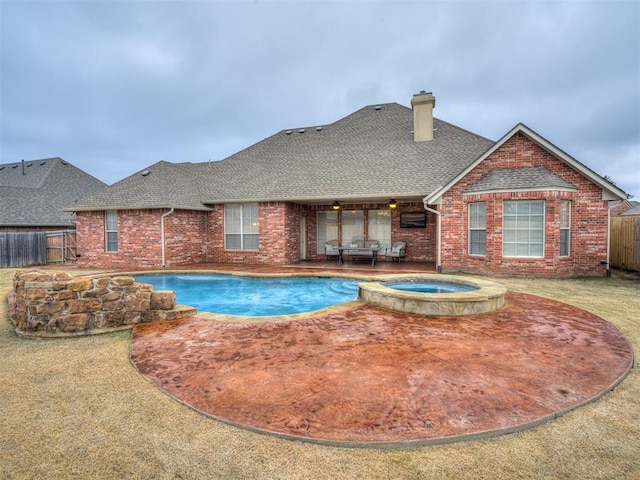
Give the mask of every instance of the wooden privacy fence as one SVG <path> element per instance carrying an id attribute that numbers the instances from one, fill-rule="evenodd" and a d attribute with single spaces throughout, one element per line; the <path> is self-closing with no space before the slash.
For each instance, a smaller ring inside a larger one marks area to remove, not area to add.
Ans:
<path id="1" fill-rule="evenodd" d="M 614 267 L 629 270 L 640 271 L 640 215 L 612 216 L 611 218 L 610 265 Z"/>
<path id="2" fill-rule="evenodd" d="M 71 261 L 76 261 L 77 256 L 76 239 L 76 232 L 72 230 L 64 230 L 66 231 L 47 232 L 46 237 L 46 259 L 47 263 L 65 263 Z"/>
<path id="3" fill-rule="evenodd" d="M 0 232 L 0 268 L 11 268 L 45 264 L 47 256 L 46 249 L 46 232 Z"/>

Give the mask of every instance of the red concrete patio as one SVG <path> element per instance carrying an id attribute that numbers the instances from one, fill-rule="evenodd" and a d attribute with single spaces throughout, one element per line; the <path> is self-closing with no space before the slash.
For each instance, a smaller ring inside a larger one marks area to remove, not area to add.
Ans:
<path id="1" fill-rule="evenodd" d="M 509 292 L 505 307 L 497 313 L 453 318 L 429 318 L 389 311 L 358 303 L 288 321 L 270 321 L 259 323 L 231 322 L 213 318 L 196 317 L 180 321 L 135 326 L 131 339 L 131 360 L 143 376 L 176 399 L 205 414 L 234 425 L 291 438 L 348 446 L 399 446 L 460 441 L 518 431 L 546 421 L 597 398 L 611 390 L 626 376 L 634 362 L 629 343 L 615 327 L 597 316 L 568 305 L 530 295 Z"/>

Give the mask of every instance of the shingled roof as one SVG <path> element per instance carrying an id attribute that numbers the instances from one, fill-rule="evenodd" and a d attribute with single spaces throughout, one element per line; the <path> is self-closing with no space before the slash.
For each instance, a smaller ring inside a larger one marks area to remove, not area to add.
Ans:
<path id="1" fill-rule="evenodd" d="M 57 228 L 70 226 L 70 216 L 62 208 L 76 203 L 83 198 L 105 187 L 106 184 L 60 158 L 56 157 L 37 160 L 0 164 L 0 227 L 46 227 Z"/>
<path id="2" fill-rule="evenodd" d="M 492 170 L 481 178 L 478 182 L 468 188 L 464 193 L 472 193 L 506 191 L 545 189 L 543 190 L 559 190 L 576 191 L 577 187 L 571 183 L 566 181 L 543 166 L 537 167 Z"/>
<path id="3" fill-rule="evenodd" d="M 328 203 L 334 200 L 385 201 L 392 197 L 401 200 L 420 200 L 435 188 L 448 182 L 492 146 L 494 142 L 438 119 L 434 119 L 434 140 L 424 142 L 413 142 L 413 114 L 410 108 L 393 103 L 365 107 L 331 124 L 285 129 L 221 161 L 197 164 L 160 162 L 145 169 L 146 175 L 139 172 L 69 208 L 75 211 L 138 208 L 165 208 L 206 209 L 209 204 L 248 201 L 288 201 L 312 204 Z"/>
<path id="4" fill-rule="evenodd" d="M 207 164 L 175 163 L 160 161 L 84 199 L 77 205 L 68 206 L 67 211 L 89 211 L 164 208 L 177 208 L 187 210 L 212 210 L 202 202 L 203 197 L 198 186 L 203 182 L 214 180 L 206 170 Z"/>

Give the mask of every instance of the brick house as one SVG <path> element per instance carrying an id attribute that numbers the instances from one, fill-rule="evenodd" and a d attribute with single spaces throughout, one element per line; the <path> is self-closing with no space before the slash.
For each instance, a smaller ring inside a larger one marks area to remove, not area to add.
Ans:
<path id="1" fill-rule="evenodd" d="M 161 161 L 69 207 L 77 215 L 79 266 L 84 267 L 134 268 L 176 267 L 201 262 L 290 264 L 305 260 L 324 260 L 324 245 L 333 238 L 345 243 L 358 239 L 377 239 L 384 251 L 395 241 L 407 242 L 407 261 L 435 263 L 439 272 L 462 271 L 485 274 L 557 277 L 607 274 L 610 201 L 627 199 L 624 192 L 522 124 L 518 124 L 497 143 L 433 117 L 435 98 L 430 92 L 414 95 L 410 109 L 395 103 L 367 106 L 331 124 L 284 130 L 219 162 L 175 164 Z"/>

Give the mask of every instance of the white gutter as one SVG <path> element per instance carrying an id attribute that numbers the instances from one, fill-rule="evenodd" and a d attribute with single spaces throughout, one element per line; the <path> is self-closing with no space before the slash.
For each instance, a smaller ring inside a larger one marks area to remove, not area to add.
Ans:
<path id="1" fill-rule="evenodd" d="M 442 273 L 441 262 L 441 213 L 438 211 L 427 206 L 426 202 L 424 202 L 423 206 L 426 211 L 433 213 L 437 216 L 437 241 L 436 248 L 437 246 L 436 265 L 436 269 L 437 273 Z"/>
<path id="2" fill-rule="evenodd" d="M 165 259 L 165 226 L 164 221 L 166 216 L 173 214 L 174 210 L 173 206 L 168 212 L 164 213 L 161 217 L 161 239 L 162 261 L 162 268 L 165 268 L 166 264 Z"/>
<path id="3" fill-rule="evenodd" d="M 607 208 L 608 215 L 607 220 L 607 241 L 606 264 L 606 276 L 609 277 L 611 276 L 610 263 L 610 251 L 611 229 L 611 209 Z"/>

